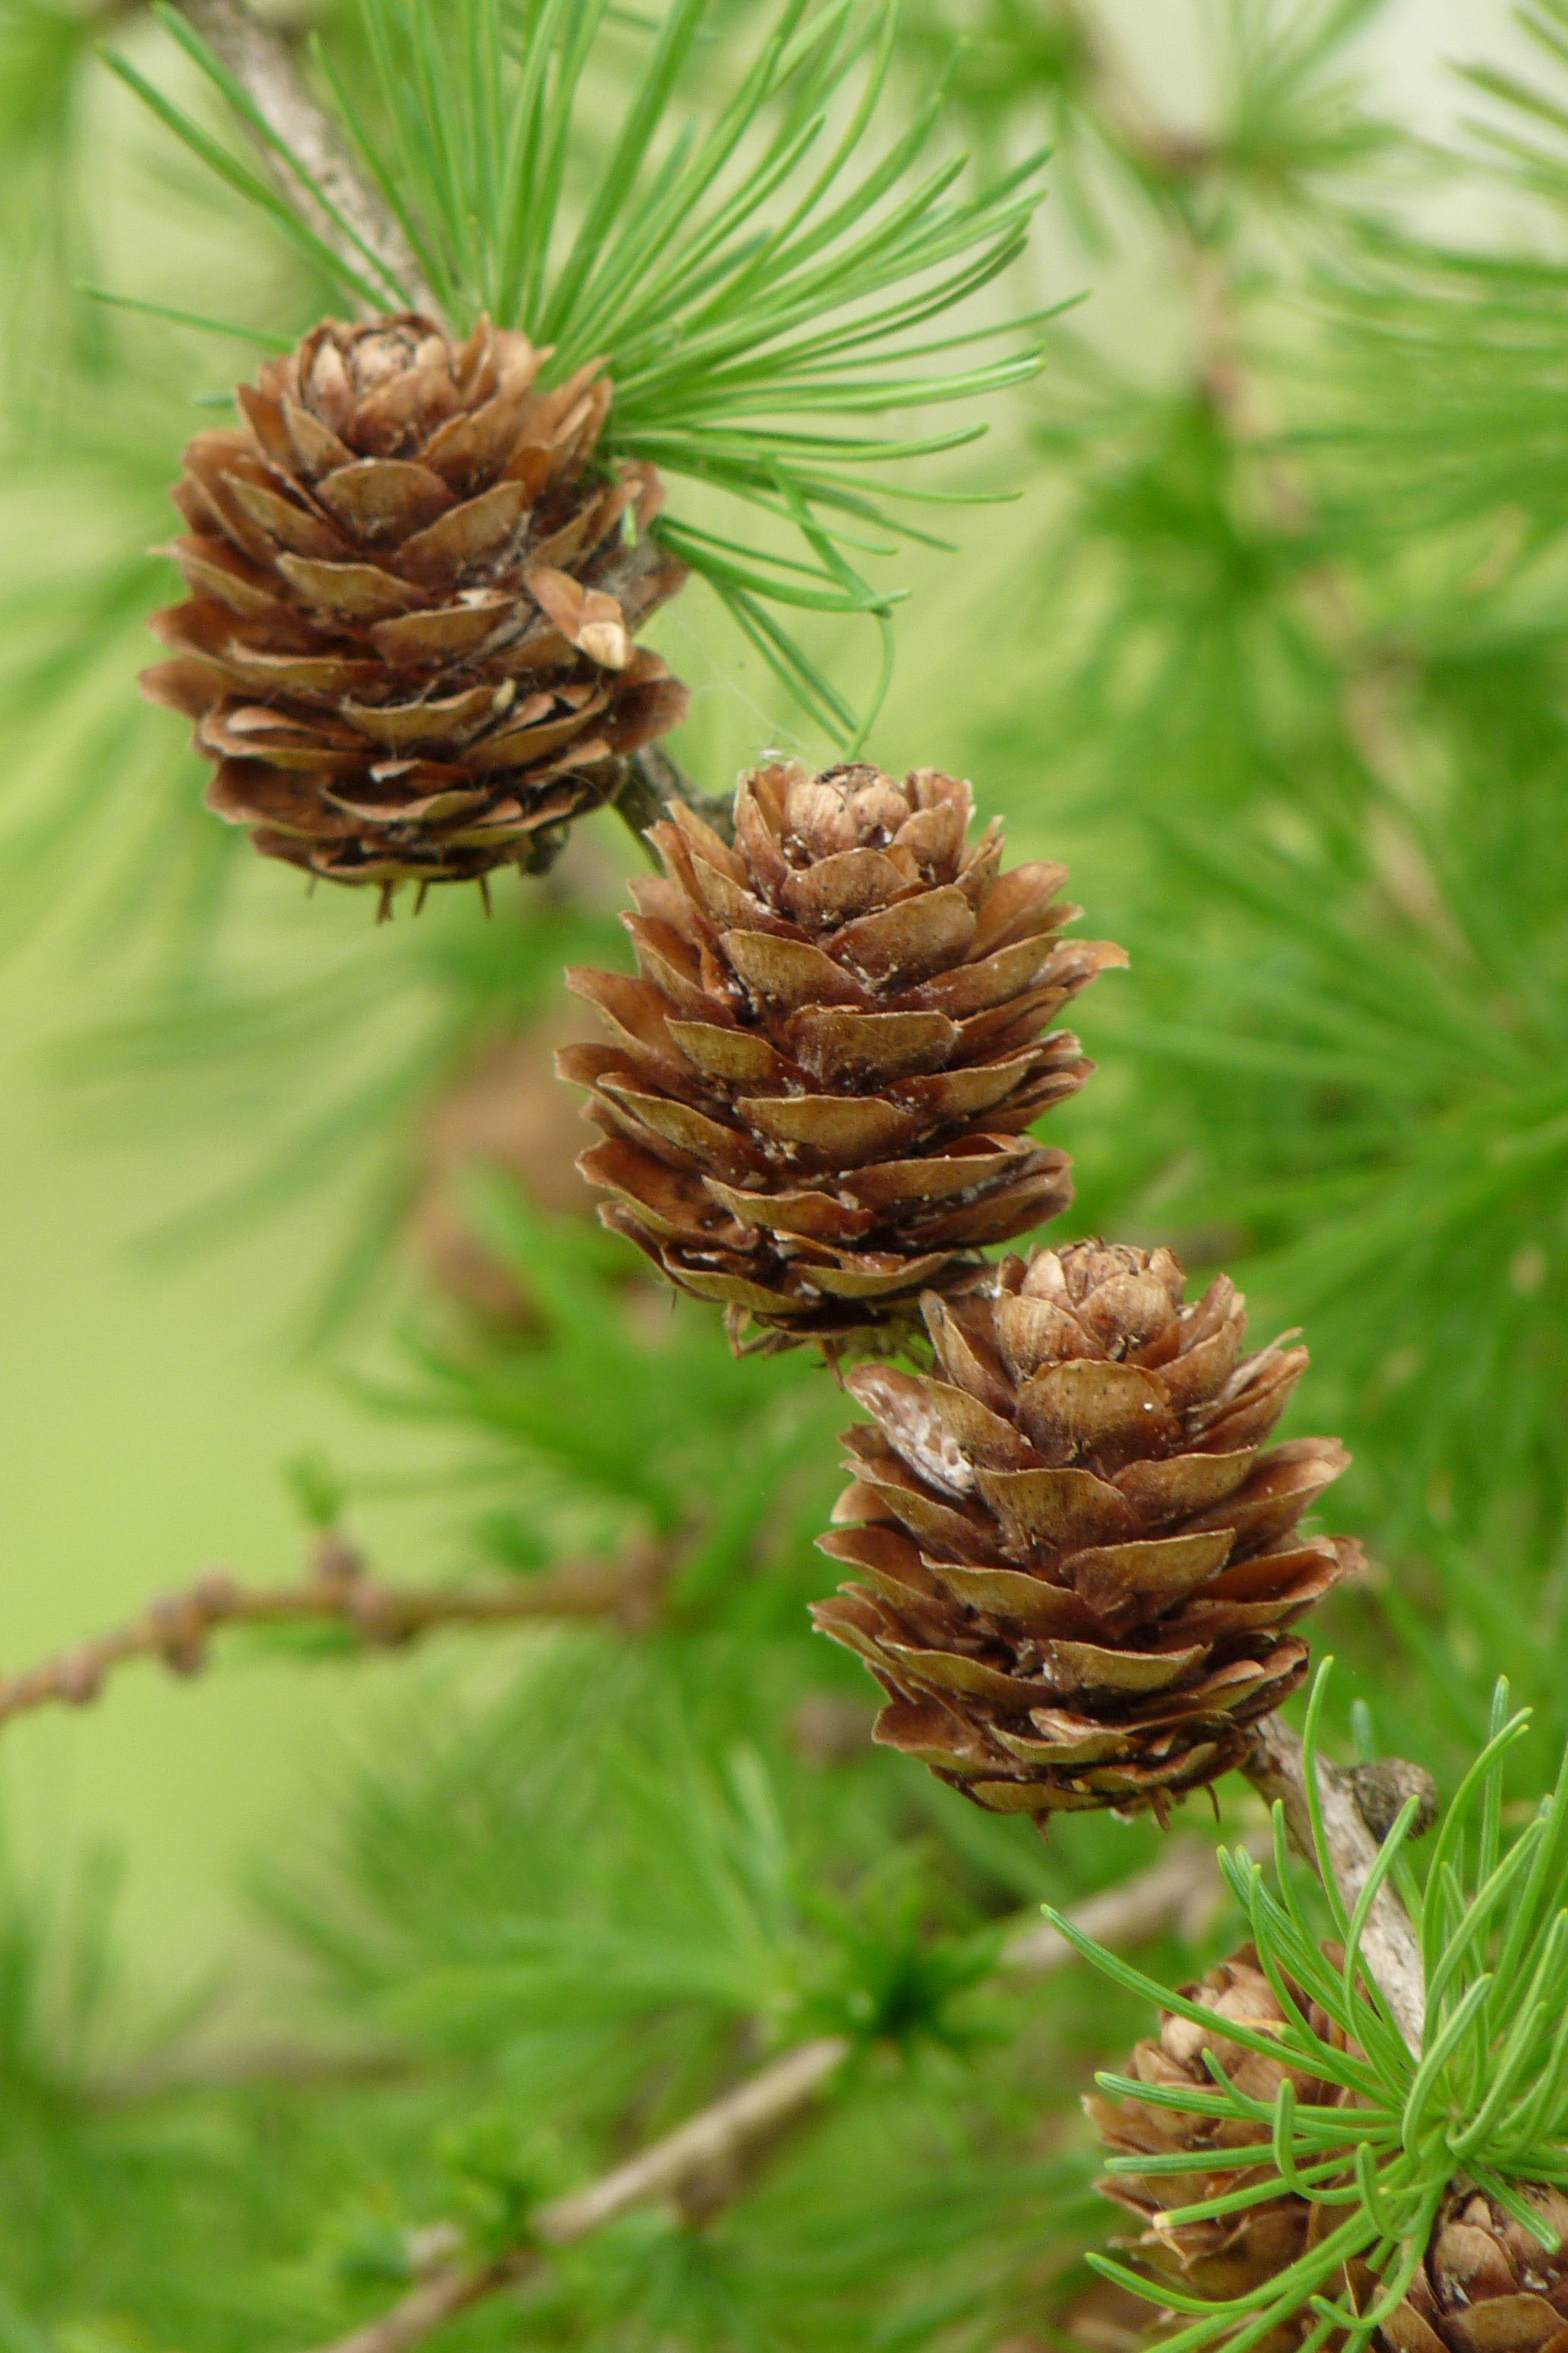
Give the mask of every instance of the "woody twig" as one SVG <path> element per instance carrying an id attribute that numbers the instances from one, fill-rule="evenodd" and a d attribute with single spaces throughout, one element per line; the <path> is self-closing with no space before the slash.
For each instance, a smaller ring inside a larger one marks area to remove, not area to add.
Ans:
<path id="1" fill-rule="evenodd" d="M 526 2235 L 510 2247 L 479 2260 L 455 2255 L 438 2262 L 400 2300 L 372 2321 L 321 2348 L 316 2353 L 410 2353 L 437 2328 L 490 2297 L 520 2285 L 544 2264 L 553 2250 L 574 2243 L 639 2206 L 666 2203 L 689 2221 L 709 2221 L 755 2179 L 761 2164 L 778 2152 L 827 2098 L 853 2048 L 848 2037 L 827 2034 L 796 2045 L 739 2084 L 641 2153 L 581 2189 L 535 2210 Z M 1211 1849 L 1196 1840 L 1176 1840 L 1148 1871 L 1074 1907 L 1068 1916 L 1087 1933 L 1113 1947 L 1131 1947 L 1172 1927 L 1189 1934 L 1210 1916 L 1221 1893 Z M 1004 1946 L 999 1963 L 1005 1971 L 1037 1978 L 1053 1974 L 1075 1958 L 1073 1947 L 1055 1928 L 1029 1926 Z"/>
<path id="2" fill-rule="evenodd" d="M 323 1624 L 339 1626 L 363 1651 L 402 1649 L 438 1630 L 500 1626 L 553 1619 L 601 1618 L 645 1627 L 657 1611 L 668 1565 L 664 1552 L 651 1545 L 636 1548 L 620 1561 L 579 1560 L 532 1578 L 468 1586 L 403 1588 L 373 1575 L 355 1548 L 338 1535 L 320 1539 L 310 1573 L 297 1583 L 269 1587 L 245 1585 L 223 1569 L 209 1570 L 184 1588 L 156 1598 L 128 1621 L 0 1680 L 0 1727 L 16 1715 L 54 1704 L 79 1706 L 94 1701 L 110 1674 L 133 1660 L 151 1660 L 183 1676 L 205 1667 L 213 1636 L 226 1628 Z"/>

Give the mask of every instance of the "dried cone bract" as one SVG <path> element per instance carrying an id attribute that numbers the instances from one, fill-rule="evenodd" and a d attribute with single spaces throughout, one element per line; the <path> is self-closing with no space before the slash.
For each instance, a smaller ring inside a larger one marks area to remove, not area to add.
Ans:
<path id="1" fill-rule="evenodd" d="M 847 1433 L 855 1477 L 823 1546 L 863 1579 L 816 1608 L 820 1627 L 863 1655 L 889 1694 L 876 1736 L 921 1758 L 963 1793 L 996 1811 L 1165 1808 L 1171 1795 L 1209 1781 L 1243 1757 L 1252 1721 L 1280 1704 L 1306 1674 L 1307 1647 L 1285 1629 L 1360 1559 L 1349 1539 L 1300 1535 L 1299 1517 L 1349 1459 L 1336 1440 L 1310 1437 L 1260 1451 L 1308 1360 L 1305 1348 L 1279 1344 L 1243 1356 L 1244 1303 L 1224 1276 L 1191 1305 L 1173 1254 L 1087 1241 L 1005 1261 L 984 1292 L 924 1306 L 939 1370 L 933 1377 L 864 1364 L 847 1381 L 873 1420 Z"/>
<path id="2" fill-rule="evenodd" d="M 153 623 L 173 658 L 145 673 L 145 690 L 195 719 L 196 746 L 217 765 L 207 798 L 220 816 L 250 828 L 256 849 L 342 883 L 454 881 L 537 860 L 552 830 L 614 792 L 625 755 L 678 722 L 686 696 L 658 657 L 634 646 L 635 630 L 684 576 L 647 533 L 661 494 L 652 469 L 624 464 L 613 476 L 594 460 L 612 388 L 593 364 L 550 391 L 536 388 L 542 354 L 522 334 L 482 323 L 461 343 L 416 314 L 356 325 L 325 322 L 237 394 L 246 428 L 204 431 L 189 444 L 174 499 L 189 529 L 171 548 L 191 594 Z"/>
<path id="3" fill-rule="evenodd" d="M 1085 2105 L 1111 2154 L 1121 2157 L 1191 2157 L 1191 2169 L 1179 2173 L 1109 2175 L 1099 2187 L 1133 2214 L 1140 2227 L 1128 2250 L 1147 2270 L 1184 2293 L 1218 2300 L 1242 2297 L 1276 2277 L 1300 2257 L 1321 2230 L 1324 2211 L 1289 2192 L 1231 2215 L 1172 2224 L 1168 2212 L 1266 2181 L 1273 2167 L 1242 2169 L 1215 2164 L 1219 2152 L 1257 2143 L 1258 2129 L 1139 2099 L 1088 2095 Z M 1266 2033 L 1283 2021 L 1280 2006 L 1249 1945 L 1179 1990 L 1187 2000 L 1215 2014 L 1212 2029 L 1171 2013 L 1162 2014 L 1158 2035 L 1137 2043 L 1123 2073 L 1153 2088 L 1212 2089 L 1204 2053 L 1210 2052 L 1244 2094 L 1270 2105 L 1288 2074 L 1299 2104 L 1328 2107 L 1342 2096 L 1337 2086 L 1238 2046 L 1225 2032 L 1226 2021 Z M 1315 2316 L 1307 2311 L 1300 2330 L 1287 2325 L 1264 2341 L 1268 2353 L 1284 2353 L 1305 2335 Z M 1324 2040 L 1339 2040 L 1321 2010 L 1296 1992 L 1298 2006 Z"/>
<path id="4" fill-rule="evenodd" d="M 580 1166 L 613 1198 L 604 1213 L 685 1290 L 725 1304 L 737 1333 L 749 1318 L 775 1339 L 837 1338 L 911 1313 L 921 1290 L 962 1288 L 984 1274 L 978 1246 L 1008 1239 L 1058 1209 L 1069 1196 L 1065 1157 L 1024 1134 L 1043 1108 L 1075 1091 L 1089 1070 L 1072 1034 L 1048 1027 L 1066 1000 L 1121 951 L 1058 936 L 1076 911 L 1057 897 L 1066 870 L 1037 862 L 1001 871 L 1002 835 L 994 823 L 972 841 L 970 786 L 931 769 L 898 781 L 865 764 L 814 773 L 778 762 L 742 779 L 732 847 L 684 807 L 650 830 L 665 872 L 634 884 L 639 913 L 628 918 L 639 976 L 581 970 L 571 983 L 600 1008 L 613 1042 L 564 1054 L 561 1071 L 591 1090 L 590 1115 L 606 1133 Z"/>

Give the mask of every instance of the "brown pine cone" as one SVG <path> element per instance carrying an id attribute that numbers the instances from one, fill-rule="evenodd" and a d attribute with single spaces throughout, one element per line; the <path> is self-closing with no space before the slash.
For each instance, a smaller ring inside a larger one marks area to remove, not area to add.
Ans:
<path id="1" fill-rule="evenodd" d="M 1218 2168 L 1206 2162 L 1209 2152 L 1246 2146 L 1260 2137 L 1258 2127 L 1098 2092 L 1086 2096 L 1085 2107 L 1110 2152 L 1120 2157 L 1192 2154 L 1192 2171 L 1143 2177 L 1121 2173 L 1104 2178 L 1098 2187 L 1135 2216 L 1142 2228 L 1126 2250 L 1152 2274 L 1186 2293 L 1218 2301 L 1246 2295 L 1286 2270 L 1321 2232 L 1325 2210 L 1288 2192 L 1231 2216 L 1173 2224 L 1164 2219 L 1170 2211 L 1250 2187 L 1267 2179 L 1271 2168 Z M 1342 2096 L 1338 2086 L 1237 2046 L 1218 2025 L 1211 2031 L 1167 2011 L 1161 2016 L 1158 2037 L 1138 2042 L 1123 2073 L 1152 2086 L 1212 2088 L 1204 2052 L 1213 2052 L 1229 2079 L 1248 2096 L 1269 2104 L 1289 2073 L 1299 2103 L 1333 2106 Z M 1178 1990 L 1222 2020 L 1268 2031 L 1284 2015 L 1250 1944 Z M 1300 2323 L 1286 2323 L 1263 2340 L 1263 2353 L 1287 2353 L 1307 2334 L 1316 2316 L 1305 2309 Z M 1324 2040 L 1342 2047 L 1342 2038 L 1318 2007 L 1291 1986 L 1296 2004 Z M 1147 2306 L 1152 2342 L 1161 2334 Z"/>
<path id="2" fill-rule="evenodd" d="M 327 321 L 236 394 L 247 428 L 205 431 L 189 443 L 174 499 L 190 530 L 170 548 L 192 594 L 152 624 L 174 658 L 144 673 L 145 691 L 195 720 L 195 745 L 217 765 L 207 800 L 223 818 L 250 828 L 256 849 L 336 881 L 395 885 L 479 877 L 501 865 L 544 863 L 564 824 L 615 792 L 625 755 L 679 722 L 687 697 L 658 656 L 633 647 L 634 632 L 685 576 L 647 533 L 662 497 L 657 474 L 641 464 L 609 470 L 593 456 L 612 392 L 594 364 L 549 392 L 534 388 L 542 354 L 521 333 L 481 323 L 459 344 L 427 319 L 409 313 L 357 326 Z"/>
<path id="3" fill-rule="evenodd" d="M 558 1067 L 591 1091 L 589 1115 L 606 1134 L 579 1166 L 614 1198 L 602 1213 L 683 1289 L 725 1304 L 736 1339 L 749 1317 L 777 1345 L 808 1337 L 831 1344 L 872 1325 L 909 1320 L 921 1289 L 952 1292 L 984 1277 L 979 1246 L 1010 1238 L 1061 1208 L 1070 1195 L 1065 1157 L 1024 1133 L 1044 1108 L 1077 1090 L 1090 1070 L 1071 1033 L 1046 1029 L 1066 1000 L 1121 951 L 1056 936 L 1077 911 L 1056 898 L 1065 870 L 1038 862 L 999 872 L 1003 839 L 994 823 L 972 844 L 970 786 L 930 769 L 897 781 L 865 764 L 812 774 L 800 764 L 772 763 L 741 780 L 732 848 L 686 808 L 649 830 L 666 872 L 633 885 L 640 912 L 627 919 L 641 976 L 583 970 L 568 977 L 602 1012 L 613 1043 L 567 1051 Z"/>
<path id="4" fill-rule="evenodd" d="M 1173 1254 L 1086 1241 L 1005 1260 L 981 1292 L 924 1306 L 940 1378 L 863 1364 L 847 1384 L 874 1419 L 847 1433 L 855 1475 L 823 1547 L 866 1579 L 816 1608 L 818 1626 L 864 1656 L 889 1695 L 875 1736 L 920 1758 L 963 1793 L 994 1811 L 1152 1808 L 1163 1821 L 1171 1795 L 1211 1781 L 1246 1755 L 1251 1722 L 1279 1704 L 1307 1673 L 1307 1646 L 1283 1630 L 1361 1559 L 1346 1538 L 1300 1535 L 1300 1515 L 1349 1460 L 1337 1440 L 1304 1438 L 1259 1453 L 1308 1361 L 1305 1348 L 1277 1344 L 1243 1358 L 1244 1302 L 1224 1276 L 1191 1305 Z"/>
<path id="5" fill-rule="evenodd" d="M 1552 2252 L 1484 2193 L 1459 2183 L 1450 2190 L 1434 2230 L 1424 2263 L 1399 2307 L 1382 2326 L 1374 2341 L 1388 2353 L 1568 2353 L 1568 2195 L 1550 2185 L 1515 2184 L 1560 2242 Z M 1351 2281 L 1358 2309 L 1364 2310 L 1378 2294 L 1378 2284 L 1361 2266 L 1354 2266 Z"/>

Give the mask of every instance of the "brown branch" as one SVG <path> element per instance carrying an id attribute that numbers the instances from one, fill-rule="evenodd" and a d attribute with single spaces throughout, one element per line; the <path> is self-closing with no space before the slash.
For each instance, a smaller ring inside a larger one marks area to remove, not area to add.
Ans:
<path id="1" fill-rule="evenodd" d="M 591 2184 L 539 2210 L 532 2218 L 533 2235 L 552 2247 L 570 2244 L 640 2206 L 669 2200 L 680 2203 L 709 2190 L 713 2181 L 742 2178 L 754 2151 L 773 2147 L 781 2134 L 810 2110 L 852 2049 L 847 2036 L 828 2034 L 795 2046 L 645 2150 Z"/>
<path id="2" fill-rule="evenodd" d="M 184 16 L 243 87 L 268 126 L 315 181 L 339 218 L 322 208 L 273 148 L 262 142 L 264 160 L 283 197 L 310 229 L 358 274 L 367 274 L 366 247 L 405 290 L 409 304 L 437 317 L 436 305 L 397 219 L 353 164 L 336 126 L 311 95 L 289 41 L 256 18 L 240 0 L 179 0 Z M 371 314 L 395 307 L 390 290 L 384 300 L 364 306 Z"/>
<path id="3" fill-rule="evenodd" d="M 1414 1926 L 1393 1889 L 1385 1883 L 1373 1902 L 1363 1936 L 1363 1954 L 1412 2051 L 1419 2054 L 1424 2036 L 1426 1995 L 1422 1952 Z M 1379 1852 L 1381 1840 L 1363 1812 L 1354 1777 L 1319 1755 L 1317 1775 L 1324 1832 L 1333 1873 L 1347 1910 L 1353 1910 Z M 1301 1738 L 1276 1715 L 1262 1721 L 1247 1776 L 1268 1802 L 1282 1801 L 1290 1841 L 1308 1862 L 1319 1868 L 1308 1800 Z M 1412 1795 L 1435 1797 L 1429 1777 L 1415 1767 L 1404 1765 Z"/>
<path id="4" fill-rule="evenodd" d="M 108 1673 L 133 1659 L 155 1659 L 174 1673 L 191 1675 L 205 1667 L 210 1637 L 224 1627 L 325 1622 L 342 1626 L 363 1650 L 399 1649 L 443 1628 L 496 1626 L 553 1618 L 605 1617 L 644 1627 L 657 1609 L 668 1563 L 665 1554 L 651 1546 L 638 1548 L 621 1563 L 582 1560 L 531 1578 L 474 1587 L 402 1588 L 370 1575 L 357 1552 L 340 1537 L 326 1537 L 319 1545 L 310 1575 L 298 1584 L 268 1588 L 246 1587 L 221 1569 L 208 1572 L 185 1589 L 155 1599 L 132 1620 L 0 1681 L 0 1726 L 15 1715 L 53 1703 L 82 1706 L 96 1698 Z"/>
<path id="5" fill-rule="evenodd" d="M 86 2083 L 85 2096 L 97 2106 L 124 2107 L 192 2093 L 223 2091 L 257 2085 L 304 2090 L 402 2083 L 414 2073 L 414 2063 L 407 2052 L 396 2048 L 332 2049 L 279 2043 L 247 2044 L 196 2059 L 183 2053 L 156 2057 Z"/>
<path id="6" fill-rule="evenodd" d="M 631 830 L 639 837 L 652 825 L 668 815 L 674 803 L 684 803 L 728 840 L 733 832 L 732 797 L 703 794 L 658 743 L 643 747 L 627 761 L 625 777 L 615 801 L 616 809 Z"/>
<path id="7" fill-rule="evenodd" d="M 726 2200 L 704 2193 L 715 2182 L 739 2181 L 759 2153 L 771 2149 L 808 2114 L 852 2048 L 845 2036 L 826 2036 L 795 2047 L 633 2158 L 584 2189 L 535 2210 L 527 2241 L 484 2263 L 445 2263 L 375 2319 L 321 2349 L 321 2353 L 405 2353 L 447 2321 L 536 2270 L 550 2248 L 568 2246 L 641 2205 L 668 2200 L 681 2206 L 698 2197 L 709 2212 Z"/>
<path id="8" fill-rule="evenodd" d="M 584 2188 L 535 2211 L 527 2240 L 485 2262 L 444 2262 L 384 2313 L 315 2353 L 408 2353 L 441 2325 L 536 2271 L 550 2248 L 569 2245 L 639 2206 L 664 2201 L 689 2217 L 712 2215 L 733 2199 L 789 2133 L 809 2117 L 852 2049 L 847 2037 L 826 2035 L 794 2047 L 638 2155 Z M 1189 1933 L 1208 1917 L 1220 1893 L 1212 1851 L 1198 1841 L 1175 1841 L 1149 1870 L 1071 1908 L 1073 1923 L 1108 1945 L 1133 1946 L 1172 1926 Z M 1073 1947 L 1056 1930 L 1030 1926 L 1004 1947 L 1002 1967 L 1034 1976 L 1050 1975 L 1075 1958 Z"/>
<path id="9" fill-rule="evenodd" d="M 1082 1901 L 1068 1915 L 1080 1931 L 1111 1948 L 1134 1947 L 1172 1928 L 1194 1941 L 1206 1928 L 1225 1896 L 1212 1844 L 1197 1838 L 1170 1838 L 1156 1862 L 1129 1880 Z M 1034 1977 L 1054 1973 L 1076 1957 L 1076 1950 L 1053 1925 L 1040 1921 L 1020 1930 L 1002 1947 L 1001 1967 Z"/>
<path id="10" fill-rule="evenodd" d="M 521 2247 L 481 2266 L 443 2264 L 380 2316 L 321 2349 L 320 2353 L 405 2353 L 443 2325 L 504 2287 L 515 2284 L 537 2265 L 536 2251 Z"/>
<path id="11" fill-rule="evenodd" d="M 1078 44 L 1080 69 L 1091 111 L 1098 113 L 1104 135 L 1121 150 L 1139 175 L 1171 193 L 1200 178 L 1218 159 L 1213 141 L 1168 126 L 1157 118 L 1105 26 L 1083 0 L 1059 0 L 1058 16 Z"/>

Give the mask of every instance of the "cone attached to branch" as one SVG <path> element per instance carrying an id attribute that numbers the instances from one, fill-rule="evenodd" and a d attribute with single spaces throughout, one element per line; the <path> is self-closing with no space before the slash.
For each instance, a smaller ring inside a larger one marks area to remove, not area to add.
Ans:
<path id="1" fill-rule="evenodd" d="M 1168 2213 L 1268 2180 L 1271 2164 L 1247 2170 L 1215 2162 L 1222 2153 L 1257 2141 L 1258 2128 L 1147 2101 L 1094 2093 L 1084 2105 L 1110 2152 L 1120 2158 L 1191 2156 L 1191 2169 L 1176 2173 L 1119 2173 L 1101 2179 L 1099 2188 L 1134 2215 L 1140 2230 L 1126 2250 L 1143 2268 L 1185 2294 L 1219 2301 L 1246 2296 L 1289 2268 L 1321 2232 L 1324 2211 L 1289 2190 L 1229 2215 L 1171 2223 Z M 1162 2013 L 1158 2036 L 1138 2042 L 1123 2072 L 1155 2091 L 1213 2088 L 1205 2053 L 1211 2053 L 1243 2094 L 1271 2105 L 1288 2074 L 1298 2104 L 1334 2105 L 1342 2096 L 1338 2087 L 1238 2046 L 1225 2032 L 1226 2021 L 1266 2033 L 1282 2023 L 1283 2012 L 1253 1947 L 1248 1945 L 1179 1991 L 1189 2000 L 1216 2014 L 1212 2031 L 1172 2012 Z M 1315 2316 L 1304 2310 L 1300 2328 L 1281 2327 L 1261 2341 L 1267 2353 L 1285 2353 L 1305 2335 Z M 1293 1989 L 1298 2008 L 1324 2039 L 1338 2039 L 1323 2013 Z"/>
<path id="2" fill-rule="evenodd" d="M 1065 870 L 1037 862 L 1002 872 L 999 827 L 972 841 L 969 786 L 930 769 L 896 780 L 864 764 L 813 774 L 799 764 L 772 763 L 741 781 L 732 847 L 684 807 L 649 831 L 665 872 L 634 884 L 639 913 L 629 918 L 639 976 L 579 970 L 571 984 L 600 1008 L 613 1042 L 563 1054 L 561 1072 L 590 1089 L 589 1114 L 606 1134 L 579 1165 L 611 1197 L 605 1221 L 629 1235 L 680 1288 L 724 1304 L 736 1337 L 751 1320 L 773 1345 L 810 1337 L 833 1345 L 869 1327 L 908 1322 L 922 1289 L 952 1293 L 984 1277 L 979 1246 L 1009 1239 L 1059 1209 L 1069 1197 L 1066 1158 L 1024 1133 L 1043 1109 L 1077 1090 L 1090 1069 L 1071 1033 L 1048 1028 L 1063 1003 L 1121 951 L 1058 936 L 1077 911 L 1057 898 Z"/>
<path id="3" fill-rule="evenodd" d="M 246 427 L 198 434 L 174 496 L 189 529 L 171 548 L 192 593 L 153 623 L 173 658 L 144 674 L 145 691 L 194 718 L 196 746 L 217 765 L 207 798 L 220 816 L 248 828 L 257 849 L 334 881 L 383 886 L 479 877 L 500 866 L 544 863 L 566 822 L 615 793 L 626 755 L 679 721 L 686 695 L 658 657 L 635 646 L 635 631 L 685 576 L 647 533 L 661 500 L 658 476 L 647 466 L 624 464 L 612 476 L 594 457 L 612 388 L 593 364 L 550 391 L 536 386 L 543 353 L 520 333 L 482 323 L 461 343 L 412 313 L 359 325 L 325 322 L 237 394 Z"/>
<path id="4" fill-rule="evenodd" d="M 1349 1459 L 1336 1440 L 1310 1437 L 1260 1451 L 1308 1361 L 1305 1348 L 1279 1344 L 1243 1356 L 1244 1303 L 1224 1276 L 1191 1305 L 1173 1254 L 1088 1241 L 1007 1259 L 973 1295 L 923 1303 L 939 1370 L 932 1377 L 866 1364 L 847 1383 L 873 1420 L 847 1433 L 855 1475 L 823 1547 L 863 1578 L 816 1609 L 819 1627 L 863 1655 L 889 1695 L 876 1737 L 917 1757 L 981 1806 L 1002 1811 L 1152 1808 L 1163 1820 L 1171 1796 L 1213 1780 L 1247 1754 L 1249 1725 L 1294 1691 L 1308 1669 L 1307 1646 L 1285 1629 L 1360 1561 L 1352 1541 L 1300 1535 L 1299 1518 Z"/>

